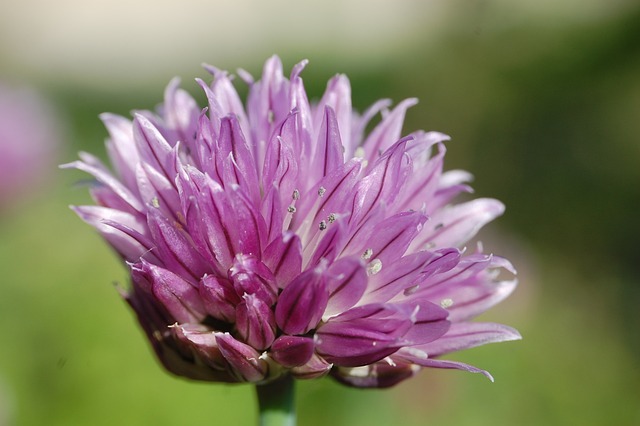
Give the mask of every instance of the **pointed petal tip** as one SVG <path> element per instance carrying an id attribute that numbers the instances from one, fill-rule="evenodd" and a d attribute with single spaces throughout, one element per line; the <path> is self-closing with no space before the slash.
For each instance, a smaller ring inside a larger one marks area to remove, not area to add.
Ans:
<path id="1" fill-rule="evenodd" d="M 208 73 L 214 76 L 218 75 L 222 71 L 218 68 L 210 64 L 203 62 L 202 64 L 201 62 L 201 67 L 205 69 Z"/>
<path id="2" fill-rule="evenodd" d="M 503 341 L 511 341 L 522 340 L 523 338 L 520 332 L 514 328 L 506 326 L 503 326 L 505 331 L 508 331 L 509 333 L 504 335 L 506 336 L 505 337 Z"/>
<path id="3" fill-rule="evenodd" d="M 180 85 L 181 81 L 180 77 L 176 76 L 174 76 L 169 82 L 166 87 L 165 90 L 165 95 L 175 93 L 178 89 Z"/>
<path id="4" fill-rule="evenodd" d="M 295 65 L 292 69 L 291 76 L 290 74 L 290 79 L 293 80 L 299 77 L 301 73 L 307 65 L 308 65 L 309 61 L 308 59 L 303 59 Z"/>
<path id="5" fill-rule="evenodd" d="M 252 85 L 255 81 L 252 75 L 247 71 L 242 68 L 238 68 L 236 71 L 241 80 L 243 80 L 245 84 L 250 85 Z"/>
<path id="6" fill-rule="evenodd" d="M 58 167 L 60 169 L 70 169 L 75 168 L 75 167 L 78 162 L 78 160 L 67 163 L 59 164 Z"/>
<path id="7" fill-rule="evenodd" d="M 493 383 L 495 382 L 495 380 L 493 376 L 488 372 L 483 370 L 479 372 L 484 375 L 486 377 Z"/>
<path id="8" fill-rule="evenodd" d="M 105 112 L 98 114 L 98 118 L 99 117 L 101 121 L 106 122 L 116 118 L 120 117 L 119 115 L 112 113 L 108 112 Z"/>
<path id="9" fill-rule="evenodd" d="M 399 105 L 402 105 L 406 107 L 407 108 L 411 107 L 419 103 L 419 99 L 415 97 L 411 97 L 413 98 L 408 98 L 402 101 L 401 101 Z"/>

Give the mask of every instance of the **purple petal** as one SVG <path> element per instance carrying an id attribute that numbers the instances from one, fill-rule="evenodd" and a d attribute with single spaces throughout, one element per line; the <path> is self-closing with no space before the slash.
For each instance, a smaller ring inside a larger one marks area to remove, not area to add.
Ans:
<path id="1" fill-rule="evenodd" d="M 402 358 L 412 361 L 421 366 L 426 367 L 432 368 L 451 369 L 456 369 L 474 373 L 478 373 L 482 374 L 488 378 L 493 382 L 494 380 L 490 373 L 486 371 L 470 365 L 464 363 L 452 361 L 444 360 L 425 359 L 421 359 L 418 357 L 406 356 L 403 352 Z M 400 357 L 400 354 L 397 355 Z"/>
<path id="2" fill-rule="evenodd" d="M 206 115 L 207 108 L 200 113 L 198 120 L 198 128 L 196 136 L 195 146 L 190 148 L 191 157 L 195 166 L 204 173 L 208 174 L 211 178 L 217 182 L 222 181 L 216 167 L 215 154 L 216 141 L 218 138 L 218 131 Z"/>
<path id="3" fill-rule="evenodd" d="M 283 76 L 282 64 L 279 58 L 275 55 L 265 62 L 261 80 L 251 85 L 247 102 L 247 111 L 249 120 L 252 124 L 252 135 L 251 140 L 254 141 L 256 151 L 254 156 L 258 165 L 263 164 L 264 155 L 263 148 L 260 144 L 268 141 L 272 133 L 273 126 L 278 123 L 289 113 L 288 90 L 289 83 Z"/>
<path id="4" fill-rule="evenodd" d="M 164 174 L 145 163 L 140 163 L 140 167 L 138 167 L 136 175 L 139 193 L 143 201 L 148 205 L 161 210 L 166 217 L 170 217 L 178 220 L 181 209 L 180 197 L 172 180 L 171 183 Z"/>
<path id="5" fill-rule="evenodd" d="M 430 222 L 426 225 L 421 237 L 415 240 L 413 246 L 416 247 L 422 247 L 427 245 L 438 247 L 460 247 L 470 239 L 486 224 L 502 214 L 504 211 L 504 205 L 499 201 L 492 199 L 482 199 L 477 199 L 440 210 L 432 215 Z"/>
<path id="6" fill-rule="evenodd" d="M 263 218 L 252 204 L 249 198 L 241 191 L 237 187 L 233 192 L 229 194 L 229 198 L 231 210 L 224 213 L 228 214 L 226 227 L 229 231 L 235 248 L 236 253 L 259 256 L 266 244 L 267 232 L 266 224 Z"/>
<path id="7" fill-rule="evenodd" d="M 322 316 L 327 305 L 329 295 L 323 272 L 317 268 L 302 273 L 289 284 L 282 292 L 279 297 L 275 312 L 277 325 L 287 334 L 298 335 L 304 334 L 316 327 Z"/>
<path id="8" fill-rule="evenodd" d="M 332 369 L 333 365 L 314 353 L 309 361 L 305 364 L 301 366 L 292 368 L 291 373 L 298 379 L 314 379 L 322 377 L 329 373 Z"/>
<path id="9" fill-rule="evenodd" d="M 408 299 L 428 299 L 434 301 L 439 301 L 443 298 L 449 297 L 450 292 L 462 283 L 468 280 L 476 280 L 479 273 L 486 270 L 490 265 L 492 260 L 492 256 L 477 254 L 456 259 L 455 249 L 447 249 L 440 251 L 450 253 L 446 256 L 443 256 L 442 260 L 433 265 L 436 269 L 431 271 L 434 273 L 426 275 L 422 281 L 414 286 L 405 290 L 404 295 Z"/>
<path id="10" fill-rule="evenodd" d="M 166 177 L 169 182 L 173 182 L 177 174 L 175 166 L 175 159 L 172 153 L 172 147 L 166 140 L 159 131 L 149 120 L 149 119 L 141 114 L 136 114 L 133 123 L 133 134 L 136 145 L 140 154 L 141 161 L 162 173 Z"/>
<path id="11" fill-rule="evenodd" d="M 133 215 L 129 213 L 104 207 L 96 206 L 79 206 L 72 208 L 82 220 L 94 227 L 117 252 L 126 260 L 130 262 L 135 262 L 139 260 L 141 256 L 149 251 L 153 245 L 149 238 L 143 235 L 146 231 L 146 223 L 137 215 Z M 111 222 L 122 226 L 118 228 L 111 225 Z M 125 233 L 125 229 L 132 231 Z"/>
<path id="12" fill-rule="evenodd" d="M 340 155 L 341 159 L 351 159 L 356 147 L 351 135 L 353 115 L 351 100 L 351 89 L 349 81 L 345 75 L 339 74 L 334 77 L 328 82 L 326 90 L 316 109 L 313 128 L 318 132 L 325 117 L 325 108 L 329 107 L 334 111 L 337 124 L 337 130 L 341 136 L 342 142 L 345 148 L 345 153 Z"/>
<path id="13" fill-rule="evenodd" d="M 299 238 L 295 233 L 287 232 L 272 242 L 265 250 L 263 256 L 263 260 L 265 264 L 273 273 L 279 288 L 284 288 L 301 272 L 302 258 L 302 246 Z"/>
<path id="14" fill-rule="evenodd" d="M 440 338 L 449 330 L 451 323 L 446 320 L 448 312 L 439 306 L 426 301 L 423 301 L 416 305 L 416 310 L 412 319 L 414 323 L 410 329 L 403 337 L 407 342 L 411 342 L 411 345 L 418 345 L 434 341 Z"/>
<path id="15" fill-rule="evenodd" d="M 269 143 L 266 151 L 262 178 L 263 188 L 266 193 L 276 189 L 280 201 L 279 205 L 283 210 L 294 202 L 293 195 L 295 190 L 301 191 L 304 188 L 296 188 L 298 176 L 298 163 L 293 147 L 286 143 L 279 134 L 274 134 Z M 284 126 L 290 119 L 289 117 L 282 126 Z"/>
<path id="16" fill-rule="evenodd" d="M 135 176 L 136 166 L 140 161 L 138 152 L 133 139 L 133 129 L 131 120 L 125 118 L 114 114 L 102 113 L 100 117 L 108 131 L 110 137 L 106 144 L 111 162 L 117 172 L 122 178 L 126 186 L 133 191 L 136 187 L 136 181 Z"/>
<path id="17" fill-rule="evenodd" d="M 348 201 L 353 198 L 353 193 L 362 164 L 359 159 L 353 159 L 324 178 L 300 197 L 297 210 L 292 219 L 290 229 L 297 232 L 303 242 L 308 241 L 318 232 L 318 226 L 321 221 L 326 219 L 330 214 L 337 214 L 350 211 L 351 206 Z"/>
<path id="18" fill-rule="evenodd" d="M 346 385 L 361 388 L 387 388 L 395 385 L 402 381 L 414 376 L 420 369 L 411 363 L 398 360 L 394 360 L 390 357 L 370 365 L 351 368 L 339 367 L 332 372 L 332 376 L 340 382 Z"/>
<path id="19" fill-rule="evenodd" d="M 427 159 L 431 150 L 431 138 L 425 138 L 423 135 L 423 140 L 415 139 L 408 149 L 408 153 L 412 155 L 413 165 L 413 171 L 409 176 L 397 203 L 397 207 L 400 211 L 408 209 L 424 209 L 429 213 L 433 213 L 432 203 L 432 199 L 440 184 L 440 179 L 442 172 L 444 158 L 446 150 L 443 144 L 439 144 L 439 153 L 434 157 Z M 424 151 L 418 154 L 419 150 Z M 420 146 L 428 146 L 424 148 Z"/>
<path id="20" fill-rule="evenodd" d="M 368 256 L 372 259 L 377 259 L 382 262 L 383 267 L 391 265 L 402 257 L 411 243 L 411 242 L 421 230 L 427 218 L 423 213 L 416 211 L 399 213 L 379 222 L 370 230 L 370 234 L 367 238 L 364 243 L 353 239 L 354 244 L 345 249 L 345 253 L 362 255 L 366 251 Z M 360 239 L 366 238 L 361 235 Z"/>
<path id="21" fill-rule="evenodd" d="M 170 328 L 177 339 L 189 345 L 197 354 L 204 361 L 215 370 L 223 371 L 226 370 L 228 365 L 220 350 L 216 341 L 215 333 L 208 329 L 204 326 L 199 324 L 176 324 Z"/>
<path id="22" fill-rule="evenodd" d="M 400 259 L 387 268 L 383 267 L 380 272 L 369 277 L 369 284 L 367 293 L 363 299 L 363 303 L 368 302 L 385 302 L 393 298 L 405 290 L 420 284 L 420 281 L 438 272 L 441 272 L 452 268 L 458 263 L 460 256 L 460 252 L 456 249 L 449 249 L 436 252 L 423 251 L 405 256 Z"/>
<path id="23" fill-rule="evenodd" d="M 365 221 L 367 217 L 374 209 L 378 204 L 391 205 L 399 193 L 412 167 L 410 157 L 405 152 L 407 142 L 412 138 L 404 138 L 396 143 L 377 160 L 372 166 L 367 176 L 360 181 L 357 186 L 353 212 L 349 222 L 357 226 Z"/>
<path id="24" fill-rule="evenodd" d="M 202 80 L 196 77 L 196 81 L 203 90 L 207 99 L 208 103 L 208 107 L 209 117 L 211 124 L 212 129 L 214 133 L 212 134 L 219 135 L 218 130 L 220 127 L 221 120 L 225 115 L 223 110 L 216 97 L 214 93 L 208 85 Z M 202 119 L 199 121 L 202 122 Z"/>
<path id="25" fill-rule="evenodd" d="M 75 168 L 90 174 L 94 176 L 112 196 L 110 199 L 114 202 L 102 202 L 101 204 L 107 207 L 115 208 L 133 213 L 136 212 L 143 212 L 144 208 L 142 204 L 133 193 L 107 171 L 99 162 L 92 164 L 87 163 L 86 160 L 94 157 L 87 155 L 84 161 L 77 161 L 61 166 L 63 168 Z"/>
<path id="26" fill-rule="evenodd" d="M 210 65 L 205 64 L 204 67 L 208 72 L 214 76 L 214 80 L 211 86 L 212 92 L 219 104 L 223 115 L 227 115 L 232 114 L 236 116 L 245 136 L 250 136 L 248 120 L 246 116 L 242 102 L 237 92 L 232 83 L 232 81 L 227 72 L 218 69 Z"/>
<path id="27" fill-rule="evenodd" d="M 321 327 L 316 334 L 316 347 L 319 354 L 329 362 L 339 366 L 352 367 L 370 364 L 380 360 L 396 352 L 404 344 L 399 339 L 388 335 L 387 333 L 352 325 L 348 323 L 333 323 L 329 322 Z"/>
<path id="28" fill-rule="evenodd" d="M 338 128 L 338 122 L 335 113 L 331 107 L 325 106 L 324 115 L 315 146 L 316 148 L 313 154 L 313 161 L 310 170 L 307 171 L 309 178 L 312 182 L 318 181 L 332 171 L 342 166 L 344 156 L 340 132 Z"/>
<path id="29" fill-rule="evenodd" d="M 303 60 L 293 67 L 290 78 L 290 105 L 289 109 L 294 113 L 295 125 L 293 128 L 296 139 L 300 149 L 298 152 L 303 163 L 308 159 L 312 158 L 312 128 L 310 107 L 300 74 L 308 62 L 308 60 Z"/>
<path id="30" fill-rule="evenodd" d="M 513 292 L 517 285 L 518 281 L 514 280 L 495 282 L 488 276 L 480 282 L 453 286 L 445 294 L 444 289 L 441 295 L 447 295 L 439 300 L 450 299 L 453 304 L 448 309 L 450 313 L 450 319 L 453 321 L 463 321 L 473 318 L 494 306 L 506 298 Z"/>
<path id="31" fill-rule="evenodd" d="M 417 99 L 411 98 L 399 103 L 392 112 L 387 115 L 373 130 L 369 135 L 363 144 L 367 154 L 367 160 L 371 162 L 375 161 L 382 153 L 400 138 L 405 114 L 407 109 L 417 104 Z"/>
<path id="32" fill-rule="evenodd" d="M 390 99 L 382 99 L 377 101 L 364 112 L 361 117 L 356 116 L 352 125 L 351 140 L 351 146 L 354 151 L 359 145 L 360 147 L 365 135 L 365 129 L 373 117 L 381 111 L 386 111 L 392 103 Z"/>
<path id="33" fill-rule="evenodd" d="M 190 148 L 193 148 L 193 142 L 195 138 L 199 113 L 199 109 L 196 102 L 188 92 L 179 88 L 180 82 L 180 78 L 173 78 L 165 90 L 164 97 L 165 101 L 162 109 L 164 120 L 168 128 L 172 129 L 176 132 L 176 137 Z"/>
<path id="34" fill-rule="evenodd" d="M 501 301 L 511 294 L 517 285 L 517 280 L 496 281 L 497 268 L 504 268 L 513 272 L 512 266 L 502 258 L 489 255 L 477 254 L 464 258 L 456 267 L 426 279 L 421 283 L 405 291 L 406 299 L 421 300 L 429 300 L 435 303 L 446 303 L 452 321 L 463 321 L 475 317 Z"/>
<path id="35" fill-rule="evenodd" d="M 178 186 L 182 196 L 185 218 L 189 232 L 194 241 L 194 245 L 202 250 L 206 247 L 219 265 L 218 269 L 221 273 L 229 268 L 236 250 L 235 239 L 229 226 L 236 227 L 235 216 L 229 214 L 232 210 L 227 195 L 219 184 L 206 175 L 199 172 L 193 168 L 187 168 L 177 179 Z"/>
<path id="36" fill-rule="evenodd" d="M 261 359 L 259 353 L 250 346 L 235 339 L 228 333 L 215 333 L 216 342 L 222 354 L 239 378 L 248 382 L 257 382 L 263 380 L 268 370 L 268 366 L 265 360 Z"/>
<path id="37" fill-rule="evenodd" d="M 277 285 L 273 274 L 266 265 L 259 260 L 254 256 L 238 254 L 234 260 L 233 266 L 229 270 L 228 274 L 229 278 L 233 283 L 235 290 L 238 295 L 253 294 L 263 300 L 268 306 L 272 306 L 276 302 L 277 296 Z"/>
<path id="38" fill-rule="evenodd" d="M 224 171 L 223 180 L 225 188 L 234 184 L 240 185 L 257 207 L 260 196 L 259 193 L 259 183 L 254 159 L 251 151 L 246 141 L 236 116 L 232 115 L 222 119 L 216 154 L 216 162 L 221 164 L 217 167 Z"/>
<path id="39" fill-rule="evenodd" d="M 269 352 L 270 356 L 278 363 L 287 368 L 297 367 L 302 366 L 311 360 L 314 353 L 314 343 L 312 338 L 306 337 L 284 335 L 277 338 L 273 343 Z"/>
<path id="40" fill-rule="evenodd" d="M 470 348 L 487 344 L 521 339 L 521 335 L 514 329 L 504 325 L 493 323 L 471 322 L 453 323 L 448 332 L 438 339 L 430 343 L 418 346 L 419 349 L 425 351 L 431 357 L 437 357 L 452 352 Z"/>
<path id="41" fill-rule="evenodd" d="M 295 207 L 288 207 L 288 210 L 285 212 L 282 206 L 280 197 L 281 195 L 277 187 L 271 187 L 271 189 L 267 191 L 261 202 L 260 211 L 266 226 L 266 241 L 271 242 L 280 238 L 284 230 L 289 227 L 287 222 L 285 225 L 284 217 L 285 215 L 295 211 Z"/>
<path id="42" fill-rule="evenodd" d="M 366 270 L 361 261 L 356 258 L 344 258 L 337 261 L 331 265 L 327 272 L 327 277 L 328 289 L 330 294 L 328 303 L 324 313 L 323 319 L 327 319 L 346 311 L 356 305 L 364 293 L 367 287 L 367 275 Z"/>
<path id="43" fill-rule="evenodd" d="M 197 290 L 194 286 L 183 278 L 168 270 L 155 266 L 145 261 L 141 261 L 140 266 L 132 266 L 138 269 L 145 275 L 152 286 L 152 292 L 157 299 L 167 310 L 177 322 L 184 323 L 196 323 L 205 318 L 205 310 Z"/>
<path id="44" fill-rule="evenodd" d="M 199 283 L 199 291 L 204 307 L 208 314 L 215 318 L 232 324 L 236 319 L 236 307 L 241 300 L 233 286 L 228 280 L 210 275 L 205 275 Z"/>
<path id="45" fill-rule="evenodd" d="M 236 326 L 240 335 L 245 342 L 254 348 L 259 350 L 263 350 L 269 347 L 274 340 L 276 328 L 274 315 L 268 304 L 254 294 L 244 294 L 243 299 L 236 308 Z"/>
<path id="46" fill-rule="evenodd" d="M 325 225 L 318 225 L 326 228 L 320 232 L 316 233 L 315 237 L 305 248 L 303 254 L 303 263 L 305 269 L 314 267 L 318 265 L 322 262 L 333 262 L 339 255 L 348 236 L 346 229 L 347 225 L 344 221 L 338 219 L 337 222 L 333 223 L 336 219 L 328 219 L 322 222 Z M 337 217 L 334 214 L 332 218 Z"/>
<path id="47" fill-rule="evenodd" d="M 407 343 L 402 337 L 413 325 L 412 317 L 413 309 L 407 306 L 386 304 L 372 304 L 354 308 L 336 317 L 332 318 L 320 327 L 316 333 L 316 343 L 317 351 L 328 361 L 340 366 L 354 367 L 373 363 L 393 353 Z"/>
<path id="48" fill-rule="evenodd" d="M 148 213 L 148 223 L 151 234 L 156 244 L 156 254 L 168 268 L 174 271 L 178 271 L 182 276 L 190 276 L 194 278 L 196 283 L 204 274 L 210 271 L 205 262 L 189 240 L 189 235 L 177 224 L 171 223 L 156 210 L 151 208 Z"/>

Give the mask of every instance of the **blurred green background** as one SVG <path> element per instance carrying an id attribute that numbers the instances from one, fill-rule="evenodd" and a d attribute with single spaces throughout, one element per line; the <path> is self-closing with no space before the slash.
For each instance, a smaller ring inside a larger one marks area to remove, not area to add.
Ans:
<path id="1" fill-rule="evenodd" d="M 30 9 L 32 0 L 0 17 L 0 77 L 36 86 L 49 98 L 66 124 L 65 148 L 52 162 L 52 178 L 37 193 L 13 203 L 0 216 L 0 322 L 4 327 L 0 352 L 0 425 L 121 425 L 256 424 L 255 402 L 252 387 L 192 383 L 169 376 L 159 367 L 132 316 L 111 283 L 126 282 L 126 271 L 98 236 L 66 207 L 90 202 L 80 172 L 53 170 L 54 163 L 74 160 L 79 149 L 104 155 L 105 131 L 96 116 L 105 110 L 126 115 L 133 109 L 151 109 L 162 100 L 162 90 L 173 74 L 183 77 L 183 86 L 199 97 L 193 77 L 207 77 L 197 64 L 208 62 L 233 71 L 239 66 L 258 76 L 262 62 L 274 52 L 282 56 L 286 70 L 303 57 L 312 61 L 303 74 L 309 96 L 318 98 L 334 72 L 345 72 L 352 81 L 354 104 L 361 111 L 378 98 L 418 97 L 421 102 L 408 113 L 405 132 L 421 128 L 450 133 L 446 166 L 472 171 L 477 195 L 495 197 L 506 203 L 508 212 L 480 234 L 487 250 L 509 257 L 519 270 L 520 286 L 512 297 L 482 318 L 518 327 L 525 340 L 474 349 L 449 357 L 489 369 L 497 380 L 492 384 L 481 376 L 449 371 L 428 371 L 390 390 L 353 390 L 327 380 L 300 382 L 298 396 L 300 425 L 640 425 L 640 265 L 638 242 L 640 235 L 640 4 L 633 1 L 554 2 L 462 1 L 400 1 L 392 7 L 357 1 L 329 1 L 321 10 L 278 0 L 270 7 L 244 0 L 242 7 L 227 11 L 223 3 L 188 2 L 190 9 L 171 25 L 156 16 L 166 5 L 162 2 L 97 2 L 94 14 L 74 0 L 65 0 L 52 17 L 60 21 L 57 26 Z"/>

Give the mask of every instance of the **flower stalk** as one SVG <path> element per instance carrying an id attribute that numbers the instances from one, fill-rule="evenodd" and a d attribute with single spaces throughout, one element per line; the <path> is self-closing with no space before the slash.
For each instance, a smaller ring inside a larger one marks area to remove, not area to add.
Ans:
<path id="1" fill-rule="evenodd" d="M 293 377 L 288 374 L 283 377 L 269 383 L 256 386 L 257 395 L 259 410 L 259 426 L 296 426 L 295 399 L 295 385 Z"/>

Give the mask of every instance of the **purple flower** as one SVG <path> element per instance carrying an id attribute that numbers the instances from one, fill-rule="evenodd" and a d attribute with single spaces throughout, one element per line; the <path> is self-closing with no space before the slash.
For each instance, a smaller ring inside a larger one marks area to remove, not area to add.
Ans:
<path id="1" fill-rule="evenodd" d="M 34 89 L 27 87 L 13 87 L 0 81 L 0 214 L 15 206 L 16 201 L 37 193 L 51 176 L 60 148 L 60 124 L 52 107 Z"/>
<path id="2" fill-rule="evenodd" d="M 245 70 L 238 73 L 250 88 L 245 109 L 226 72 L 207 66 L 214 78 L 211 86 L 198 79 L 209 103 L 203 111 L 174 79 L 165 91 L 165 100 L 158 113 L 137 112 L 132 121 L 109 113 L 101 116 L 110 134 L 107 146 L 114 173 L 89 154 L 81 153 L 81 160 L 68 165 L 92 174 L 99 183 L 91 190 L 97 206 L 73 207 L 80 217 L 97 229 L 129 265 L 133 286 L 124 293 L 164 366 L 175 374 L 201 380 L 264 383 L 288 373 L 298 378 L 314 378 L 329 374 L 344 384 L 360 387 L 386 387 L 412 376 L 423 367 L 450 368 L 489 374 L 467 364 L 437 359 L 443 354 L 484 344 L 521 338 L 514 329 L 498 324 L 469 321 L 509 295 L 517 282 L 496 279 L 501 269 L 516 273 L 506 259 L 480 252 L 465 255 L 463 246 L 482 226 L 503 212 L 503 205 L 494 199 L 477 199 L 459 204 L 450 204 L 455 196 L 468 191 L 469 174 L 461 171 L 442 172 L 446 135 L 420 131 L 401 137 L 404 114 L 417 100 L 407 99 L 389 111 L 390 101 L 378 101 L 360 116 L 352 110 L 349 80 L 342 74 L 331 79 L 319 103 L 309 103 L 300 75 L 307 62 L 298 63 L 286 80 L 278 56 L 266 61 L 261 80 L 255 81 Z M 380 112 L 383 118 L 368 135 L 364 128 Z"/>

